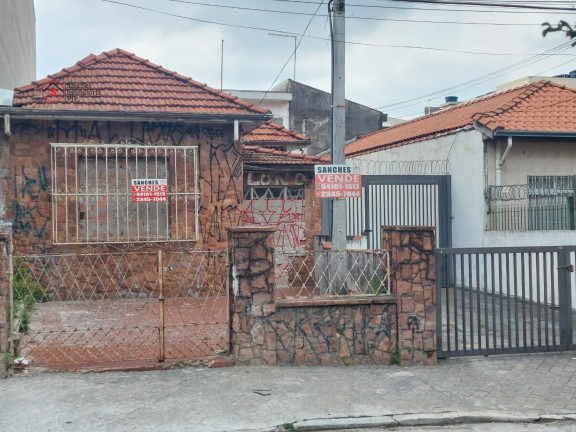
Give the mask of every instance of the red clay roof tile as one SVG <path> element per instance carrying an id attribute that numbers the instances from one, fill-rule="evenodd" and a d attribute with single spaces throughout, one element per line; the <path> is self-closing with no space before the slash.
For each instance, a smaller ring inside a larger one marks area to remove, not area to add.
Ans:
<path id="1" fill-rule="evenodd" d="M 79 109 L 125 111 L 160 111 L 199 114 L 228 114 L 232 115 L 265 114 L 269 111 L 181 75 L 120 49 L 115 49 L 96 56 L 92 54 L 72 66 L 38 81 L 15 89 L 13 103 L 15 107 L 43 109 Z M 49 102 L 42 97 L 41 91 L 44 84 L 52 80 L 68 83 L 88 83 L 91 90 L 99 91 L 99 95 L 79 96 L 77 100 L 66 99 L 53 103 Z"/>
<path id="2" fill-rule="evenodd" d="M 403 123 L 393 127 L 360 137 L 345 147 L 345 155 L 356 156 L 428 139 L 450 133 L 463 128 L 472 128 L 475 120 L 493 132 L 499 129 L 546 132 L 557 131 L 576 132 L 576 90 L 546 81 L 541 81 L 477 99 L 460 105 Z"/>
<path id="3" fill-rule="evenodd" d="M 293 145 L 300 145 L 304 146 L 310 144 L 310 139 L 298 133 L 285 128 L 270 121 L 269 121 L 246 134 L 243 135 L 242 140 L 244 144 L 268 145 L 272 144 Z"/>
<path id="4" fill-rule="evenodd" d="M 308 165 L 312 166 L 316 164 L 322 164 L 327 163 L 316 156 L 292 153 L 249 145 L 244 145 L 242 151 L 244 163 L 256 165 Z"/>

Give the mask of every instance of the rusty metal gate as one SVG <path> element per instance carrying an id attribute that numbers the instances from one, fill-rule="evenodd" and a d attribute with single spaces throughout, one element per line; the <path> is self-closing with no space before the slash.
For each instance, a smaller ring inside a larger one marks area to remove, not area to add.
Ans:
<path id="1" fill-rule="evenodd" d="M 24 256 L 12 258 L 11 327 L 11 350 L 13 355 L 31 360 L 33 365 L 44 367 L 76 367 L 84 365 L 138 361 L 184 361 L 228 352 L 229 348 L 227 251 L 200 251 L 184 249 L 147 252 L 99 253 Z"/>
<path id="2" fill-rule="evenodd" d="M 573 329 L 576 321 L 574 265 L 576 261 L 576 246 L 532 247 L 436 249 L 438 357 L 461 356 L 571 350 L 576 348 Z"/>

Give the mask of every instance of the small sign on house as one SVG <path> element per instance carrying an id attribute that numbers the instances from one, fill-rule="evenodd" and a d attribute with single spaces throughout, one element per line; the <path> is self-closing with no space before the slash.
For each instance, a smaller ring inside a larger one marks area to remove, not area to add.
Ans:
<path id="1" fill-rule="evenodd" d="M 165 202 L 168 200 L 167 183 L 167 179 L 132 179 L 131 184 L 132 202 Z"/>
<path id="2" fill-rule="evenodd" d="M 315 198 L 359 198 L 362 194 L 362 176 L 360 173 L 360 167 L 348 165 L 314 165 L 315 177 Z"/>

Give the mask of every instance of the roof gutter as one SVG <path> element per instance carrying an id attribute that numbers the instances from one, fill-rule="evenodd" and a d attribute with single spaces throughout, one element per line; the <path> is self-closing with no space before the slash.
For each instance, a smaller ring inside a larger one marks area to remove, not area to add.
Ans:
<path id="1" fill-rule="evenodd" d="M 140 121 L 163 122 L 181 122 L 185 123 L 198 122 L 225 123 L 233 123 L 236 121 L 243 123 L 264 123 L 272 118 L 272 113 L 262 114 L 206 114 L 175 112 L 150 112 L 128 111 L 90 110 L 79 110 L 35 109 L 12 107 L 0 107 L 0 115 L 9 114 L 11 119 L 48 120 L 74 120 L 97 121 L 116 121 L 121 122 Z"/>
<path id="2" fill-rule="evenodd" d="M 510 136 L 519 137 L 550 138 L 576 138 L 576 131 L 538 131 L 516 130 L 508 130 L 501 129 L 494 131 L 493 136 L 498 137 L 508 137 Z"/>

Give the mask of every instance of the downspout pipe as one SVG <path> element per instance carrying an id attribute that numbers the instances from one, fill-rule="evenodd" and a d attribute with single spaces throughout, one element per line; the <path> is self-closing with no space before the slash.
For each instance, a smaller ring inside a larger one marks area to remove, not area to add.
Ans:
<path id="1" fill-rule="evenodd" d="M 5 115 L 4 113 L 4 132 L 6 136 L 12 136 L 11 129 L 10 115 L 6 113 Z"/>
<path id="2" fill-rule="evenodd" d="M 512 136 L 508 136 L 508 141 L 507 146 L 499 162 L 498 161 L 499 166 L 502 166 L 505 162 L 505 160 L 507 156 L 513 145 L 513 140 Z"/>
<path id="3" fill-rule="evenodd" d="M 234 142 L 237 143 L 238 143 L 240 139 L 239 122 L 238 120 L 234 120 Z"/>
<path id="4" fill-rule="evenodd" d="M 496 145 L 495 166 L 495 186 L 501 186 L 501 166 L 500 162 L 502 157 L 502 153 L 501 142 L 497 140 Z"/>

